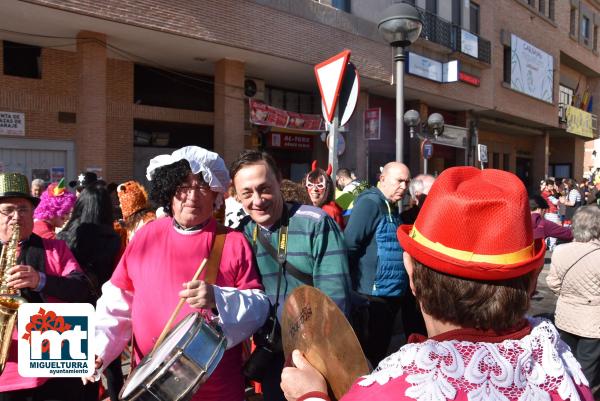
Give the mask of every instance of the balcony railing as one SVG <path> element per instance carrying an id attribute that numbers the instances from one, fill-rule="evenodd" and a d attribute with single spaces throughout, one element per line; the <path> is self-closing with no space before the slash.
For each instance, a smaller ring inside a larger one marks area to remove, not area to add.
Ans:
<path id="1" fill-rule="evenodd" d="M 581 114 L 580 118 L 575 117 L 573 123 L 575 126 L 575 128 L 581 128 L 581 126 L 588 126 L 585 121 L 587 117 L 589 119 L 594 138 L 598 138 L 599 134 L 598 129 L 598 120 L 597 115 L 578 109 L 578 114 Z M 569 123 L 567 113 L 567 108 L 570 106 L 564 103 L 559 103 L 558 107 L 558 111 L 559 125 L 571 132 L 569 128 Z"/>
<path id="2" fill-rule="evenodd" d="M 424 39 L 441 45 L 455 51 L 461 52 L 461 27 L 453 24 L 425 10 L 419 8 L 423 21 L 423 28 L 420 36 Z M 476 59 L 487 64 L 491 64 L 491 42 L 477 35 L 472 34 L 477 37 L 478 51 Z"/>

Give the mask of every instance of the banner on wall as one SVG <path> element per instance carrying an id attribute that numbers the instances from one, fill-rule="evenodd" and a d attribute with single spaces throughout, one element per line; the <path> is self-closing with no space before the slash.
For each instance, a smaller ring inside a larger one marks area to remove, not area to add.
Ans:
<path id="1" fill-rule="evenodd" d="M 567 127 L 566 131 L 581 136 L 590 138 L 594 138 L 592 122 L 592 114 L 584 111 L 573 106 L 568 106 L 566 109 L 566 113 Z"/>
<path id="2" fill-rule="evenodd" d="M 24 113 L 4 112 L 0 110 L 0 134 L 4 135 L 25 136 L 25 117 Z"/>
<path id="3" fill-rule="evenodd" d="M 511 88 L 515 90 L 544 101 L 552 103 L 553 99 L 553 57 L 549 54 L 541 50 L 513 34 L 511 37 Z"/>
<path id="4" fill-rule="evenodd" d="M 255 125 L 268 126 L 282 128 L 286 128 L 303 131 L 325 131 L 325 123 L 323 117 L 319 115 L 295 113 L 273 107 L 262 102 L 253 99 L 249 99 L 250 122 Z"/>

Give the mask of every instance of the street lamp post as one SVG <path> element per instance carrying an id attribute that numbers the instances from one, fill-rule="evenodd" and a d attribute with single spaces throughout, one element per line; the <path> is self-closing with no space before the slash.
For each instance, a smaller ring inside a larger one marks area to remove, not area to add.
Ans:
<path id="1" fill-rule="evenodd" d="M 403 121 L 409 126 L 410 136 L 412 139 L 416 133 L 419 139 L 423 139 L 422 146 L 422 153 L 424 161 L 424 174 L 427 174 L 428 164 L 428 159 L 425 155 L 424 150 L 424 145 L 425 141 L 433 140 L 437 140 L 438 136 L 442 135 L 444 128 L 444 120 L 442 115 L 438 113 L 432 113 L 427 120 L 427 126 L 428 130 L 425 129 L 425 124 L 421 125 L 421 120 L 419 112 L 411 109 L 404 114 Z"/>
<path id="2" fill-rule="evenodd" d="M 414 7 L 409 4 L 403 3 L 396 3 L 387 8 L 383 13 L 384 17 L 380 21 L 378 25 L 378 30 L 383 37 L 394 49 L 394 58 L 396 73 L 396 160 L 403 163 L 403 134 L 404 128 L 403 124 L 404 104 L 404 60 L 405 62 L 404 48 L 416 41 L 420 34 L 423 24 L 420 14 Z"/>

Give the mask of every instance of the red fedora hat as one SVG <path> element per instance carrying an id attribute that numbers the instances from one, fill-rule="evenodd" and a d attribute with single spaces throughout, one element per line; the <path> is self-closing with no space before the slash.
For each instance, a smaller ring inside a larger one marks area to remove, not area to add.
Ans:
<path id="1" fill-rule="evenodd" d="M 534 242 L 527 191 L 519 178 L 511 173 L 493 169 L 480 170 L 473 167 L 456 167 L 445 170 L 435 181 L 413 225 L 401 225 L 396 233 L 403 249 L 419 262 L 437 271 L 463 278 L 478 280 L 500 280 L 518 277 L 542 266 L 545 252 L 545 244 L 541 239 Z"/>

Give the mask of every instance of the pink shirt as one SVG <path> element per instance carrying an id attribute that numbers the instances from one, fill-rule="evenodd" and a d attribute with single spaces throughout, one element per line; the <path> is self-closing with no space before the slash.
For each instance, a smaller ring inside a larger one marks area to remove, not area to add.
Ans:
<path id="1" fill-rule="evenodd" d="M 33 231 L 34 233 L 43 238 L 50 239 L 56 239 L 56 234 L 52 225 L 47 222 L 43 220 L 37 220 L 34 222 Z"/>
<path id="2" fill-rule="evenodd" d="M 179 300 L 178 294 L 183 288 L 181 284 L 191 280 L 203 259 L 208 257 L 215 233 L 216 221 L 212 220 L 204 229 L 192 232 L 185 232 L 175 229 L 171 218 L 163 218 L 150 223 L 138 231 L 128 246 L 111 279 L 111 283 L 117 287 L 134 293 L 131 314 L 133 331 L 136 343 L 144 356 L 149 353 Z M 234 287 L 240 289 L 262 289 L 250 247 L 242 233 L 229 231 L 225 241 L 219 270 L 215 284 L 222 287 Z M 241 371 L 242 363 L 242 346 L 238 345 L 226 351 L 217 368 L 195 396 L 193 400 L 209 400 L 238 401 L 244 399 L 244 382 Z M 186 303 L 176 319 L 176 323 L 194 310 Z M 199 277 L 204 278 L 205 272 Z"/>
<path id="3" fill-rule="evenodd" d="M 45 250 L 46 258 L 45 274 L 49 276 L 66 276 L 72 272 L 81 270 L 66 243 L 61 240 L 42 239 Z M 48 380 L 45 378 L 24 378 L 18 374 L 17 357 L 18 353 L 16 324 L 9 351 L 9 356 L 4 371 L 0 377 L 0 392 L 4 392 L 9 391 L 39 387 Z M 49 302 L 62 302 L 60 299 L 53 297 L 47 297 Z"/>

